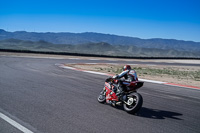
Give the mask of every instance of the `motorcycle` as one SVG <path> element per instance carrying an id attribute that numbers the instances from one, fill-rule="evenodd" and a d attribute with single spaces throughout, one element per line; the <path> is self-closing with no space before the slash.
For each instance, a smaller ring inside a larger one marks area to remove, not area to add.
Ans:
<path id="1" fill-rule="evenodd" d="M 138 80 L 130 82 L 123 81 L 123 85 L 127 86 L 126 87 L 126 88 L 124 91 L 124 92 L 123 96 L 117 96 L 116 93 L 116 88 L 115 88 L 119 81 L 120 80 L 115 79 L 111 77 L 107 78 L 109 79 L 106 79 L 103 90 L 101 90 L 100 94 L 98 97 L 98 102 L 101 103 L 107 103 L 112 105 L 113 106 L 123 106 L 124 110 L 128 113 L 134 114 L 141 108 L 143 103 L 143 99 L 142 96 L 136 91 L 141 87 L 142 87 L 144 82 L 138 81 Z M 119 91 L 118 88 L 117 91 Z"/>

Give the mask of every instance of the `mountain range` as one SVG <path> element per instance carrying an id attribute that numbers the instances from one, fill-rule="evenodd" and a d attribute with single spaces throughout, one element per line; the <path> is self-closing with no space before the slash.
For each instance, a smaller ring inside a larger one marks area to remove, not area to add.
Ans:
<path id="1" fill-rule="evenodd" d="M 22 31 L 10 32 L 0 29 L 0 48 L 19 49 L 37 50 L 58 51 L 67 52 L 99 54 L 108 55 L 135 56 L 139 56 L 162 57 L 166 56 L 167 57 L 200 57 L 200 42 L 187 41 L 171 39 L 163 39 L 159 38 L 149 39 L 142 39 L 134 37 L 121 36 L 108 34 L 96 33 L 91 32 L 79 33 L 72 33 L 66 32 L 60 33 L 44 32 L 46 33 L 30 32 Z"/>

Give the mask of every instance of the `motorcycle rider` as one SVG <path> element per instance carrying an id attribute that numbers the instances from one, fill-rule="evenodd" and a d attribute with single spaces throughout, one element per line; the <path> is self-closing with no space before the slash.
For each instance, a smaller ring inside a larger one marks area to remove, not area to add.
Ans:
<path id="1" fill-rule="evenodd" d="M 137 75 L 135 71 L 136 70 L 131 69 L 131 66 L 129 65 L 125 65 L 123 68 L 122 74 L 121 72 L 118 76 L 118 74 L 112 77 L 112 78 L 117 79 L 118 79 L 118 84 L 114 84 L 114 86 L 115 86 L 113 90 L 116 94 L 118 96 L 120 96 L 120 98 L 123 97 L 124 92 L 127 88 L 125 84 L 129 84 L 130 82 L 138 80 Z"/>

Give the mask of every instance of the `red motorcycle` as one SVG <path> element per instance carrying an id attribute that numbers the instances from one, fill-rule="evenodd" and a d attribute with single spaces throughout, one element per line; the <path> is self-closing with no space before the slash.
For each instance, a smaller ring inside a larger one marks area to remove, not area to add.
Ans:
<path id="1" fill-rule="evenodd" d="M 138 80 L 130 82 L 123 81 L 123 85 L 127 86 L 126 87 L 125 91 L 123 96 L 117 96 L 114 90 L 117 90 L 113 88 L 118 86 L 115 85 L 118 84 L 119 80 L 115 79 L 114 80 L 111 76 L 110 78 L 106 79 L 105 84 L 103 89 L 98 97 L 98 102 L 101 103 L 107 103 L 112 105 L 113 106 L 123 106 L 124 110 L 129 113 L 133 114 L 137 112 L 142 106 L 143 102 L 143 100 L 142 96 L 138 93 L 137 94 L 137 89 L 138 89 L 143 86 L 143 82 L 138 81 Z"/>

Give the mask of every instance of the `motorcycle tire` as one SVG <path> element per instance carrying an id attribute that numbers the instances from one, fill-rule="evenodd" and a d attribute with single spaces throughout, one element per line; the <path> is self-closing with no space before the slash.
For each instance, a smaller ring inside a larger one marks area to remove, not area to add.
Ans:
<path id="1" fill-rule="evenodd" d="M 134 114 L 139 111 L 139 110 L 142 106 L 143 102 L 143 100 L 142 96 L 138 93 L 132 93 L 132 94 L 128 96 L 126 103 L 123 103 L 124 110 L 128 113 Z"/>
<path id="2" fill-rule="evenodd" d="M 106 101 L 106 93 L 104 88 L 100 93 L 100 94 L 97 99 L 99 103 L 105 103 Z"/>

